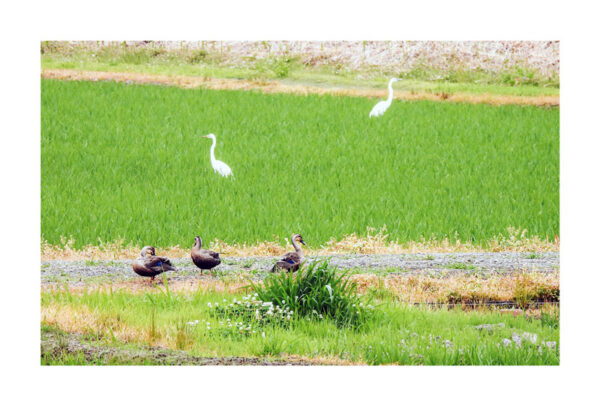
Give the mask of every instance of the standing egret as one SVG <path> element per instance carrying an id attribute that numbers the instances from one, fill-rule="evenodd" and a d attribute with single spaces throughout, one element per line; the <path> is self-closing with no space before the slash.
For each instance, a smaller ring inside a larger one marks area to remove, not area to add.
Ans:
<path id="1" fill-rule="evenodd" d="M 389 92 L 387 100 L 381 101 L 376 104 L 370 112 L 369 117 L 377 117 L 383 115 L 390 106 L 392 102 L 393 96 L 393 92 L 392 83 L 403 79 L 396 78 L 392 78 L 389 82 L 388 87 Z"/>
<path id="2" fill-rule="evenodd" d="M 216 138 L 214 134 L 209 134 L 202 137 L 212 139 L 212 144 L 210 152 L 211 164 L 215 172 L 219 174 L 224 177 L 233 176 L 232 170 L 228 165 L 221 161 L 216 159 L 214 155 L 214 151 L 216 144 Z"/>

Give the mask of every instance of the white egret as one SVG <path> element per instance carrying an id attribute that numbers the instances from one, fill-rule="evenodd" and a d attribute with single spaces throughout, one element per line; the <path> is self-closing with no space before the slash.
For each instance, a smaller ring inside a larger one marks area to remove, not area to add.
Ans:
<path id="1" fill-rule="evenodd" d="M 215 148 L 216 144 L 216 138 L 214 134 L 209 134 L 202 137 L 212 139 L 212 144 L 210 152 L 211 164 L 215 172 L 219 174 L 224 177 L 233 176 L 232 170 L 228 165 L 221 161 L 216 159 L 214 153 Z"/>
<path id="2" fill-rule="evenodd" d="M 396 78 L 392 78 L 389 82 L 388 87 L 389 92 L 387 100 L 381 101 L 376 104 L 370 112 L 369 117 L 377 117 L 383 115 L 390 106 L 392 102 L 393 96 L 393 92 L 392 83 L 403 79 Z"/>

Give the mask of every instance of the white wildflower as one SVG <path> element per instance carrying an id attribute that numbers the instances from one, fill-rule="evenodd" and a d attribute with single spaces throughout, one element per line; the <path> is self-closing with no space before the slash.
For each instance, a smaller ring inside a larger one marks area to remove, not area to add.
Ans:
<path id="1" fill-rule="evenodd" d="M 518 349 L 521 345 L 521 338 L 518 334 L 514 333 L 512 335 L 512 339 L 515 343 Z"/>
<path id="2" fill-rule="evenodd" d="M 533 344 L 536 344 L 538 336 L 537 335 L 537 334 L 526 332 L 523 333 L 523 338 L 527 339 L 528 340 Z"/>

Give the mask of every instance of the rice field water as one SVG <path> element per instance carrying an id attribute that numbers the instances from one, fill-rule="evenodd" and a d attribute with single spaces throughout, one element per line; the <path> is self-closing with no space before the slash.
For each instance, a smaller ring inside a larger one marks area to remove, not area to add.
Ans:
<path id="1" fill-rule="evenodd" d="M 480 243 L 507 231 L 508 227 L 526 228 L 529 235 L 552 238 L 559 233 L 559 109 L 517 106 L 498 106 L 427 102 L 394 102 L 383 117 L 369 120 L 368 114 L 377 99 L 309 95 L 271 94 L 243 91 L 188 90 L 165 86 L 42 80 L 41 104 L 42 238 L 57 245 L 63 236 L 72 236 L 78 246 L 121 238 L 140 246 L 150 243 L 158 247 L 189 246 L 197 233 L 206 241 L 216 238 L 229 243 L 258 242 L 300 231 L 310 246 L 353 233 L 366 234 L 368 226 L 377 229 L 386 226 L 391 240 L 404 241 L 445 237 Z M 200 136 L 210 133 L 217 134 L 216 157 L 232 167 L 235 179 L 224 179 L 212 172 L 209 156 L 210 141 Z"/>

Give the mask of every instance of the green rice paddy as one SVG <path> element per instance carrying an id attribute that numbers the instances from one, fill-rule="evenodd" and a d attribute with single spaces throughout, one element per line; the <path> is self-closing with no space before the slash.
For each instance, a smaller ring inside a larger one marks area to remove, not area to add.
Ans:
<path id="1" fill-rule="evenodd" d="M 60 243 L 60 236 L 72 236 L 78 246 L 123 238 L 128 242 L 158 246 L 191 245 L 195 235 L 232 243 L 252 243 L 300 232 L 311 246 L 355 232 L 365 235 L 368 227 L 386 227 L 391 239 L 401 242 L 435 238 L 482 243 L 512 227 L 527 228 L 529 236 L 552 237 L 559 232 L 559 110 L 534 107 L 477 105 L 433 102 L 394 102 L 383 117 L 369 120 L 368 114 L 376 99 L 309 95 L 269 94 L 245 91 L 188 90 L 165 86 L 42 80 L 41 163 L 42 237 L 51 243 Z M 235 179 L 224 179 L 213 172 L 209 160 L 210 141 L 200 136 L 210 133 L 217 134 L 216 157 L 231 166 Z"/>

